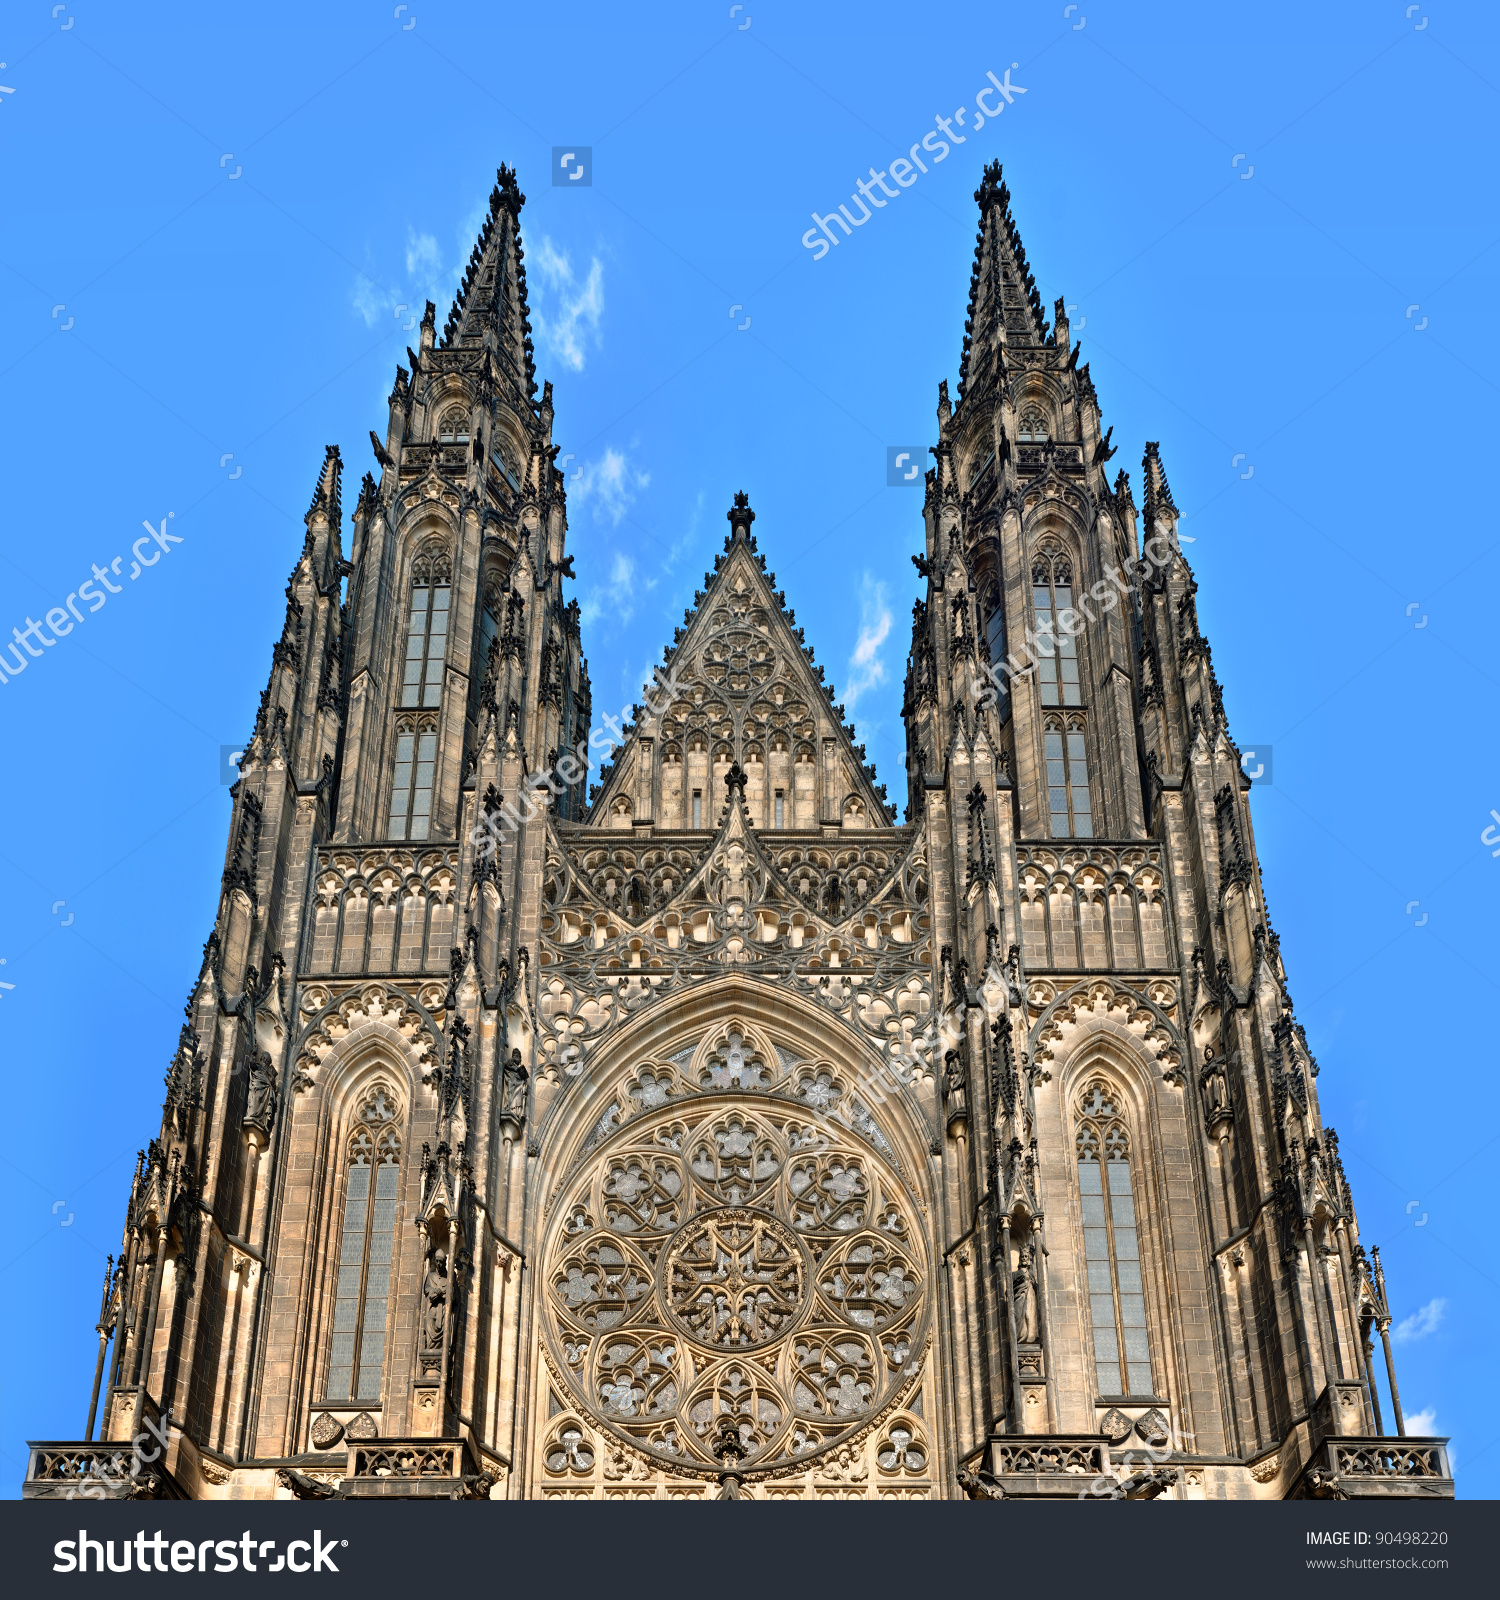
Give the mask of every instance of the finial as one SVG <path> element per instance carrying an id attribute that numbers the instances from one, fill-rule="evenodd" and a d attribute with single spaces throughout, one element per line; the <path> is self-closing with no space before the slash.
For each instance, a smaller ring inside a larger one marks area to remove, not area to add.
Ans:
<path id="1" fill-rule="evenodd" d="M 751 525 L 755 519 L 756 514 L 750 507 L 747 492 L 740 491 L 735 494 L 733 505 L 726 515 L 731 524 L 731 541 L 740 538 L 749 539 Z"/>

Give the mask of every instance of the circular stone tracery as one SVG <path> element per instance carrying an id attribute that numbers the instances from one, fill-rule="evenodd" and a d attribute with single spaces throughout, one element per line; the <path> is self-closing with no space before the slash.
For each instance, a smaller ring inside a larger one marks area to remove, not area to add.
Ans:
<path id="1" fill-rule="evenodd" d="M 725 1429 L 737 1431 L 751 1473 L 796 1466 L 860 1435 L 912 1386 L 928 1333 L 927 1257 L 912 1197 L 891 1167 L 889 1142 L 851 1095 L 850 1122 L 814 1096 L 831 1085 L 828 1070 L 779 1075 L 752 1094 L 703 1093 L 695 1072 L 652 1066 L 652 1086 L 662 1091 L 591 1150 L 590 1164 L 558 1198 L 546 1252 L 544 1301 L 557 1374 L 582 1414 L 671 1469 L 706 1474 L 716 1470 Z"/>
<path id="2" fill-rule="evenodd" d="M 701 1344 L 716 1349 L 747 1349 L 761 1346 L 789 1332 L 804 1311 L 806 1266 L 802 1247 L 790 1230 L 765 1213 L 738 1208 L 710 1212 L 689 1222 L 668 1246 L 665 1285 L 666 1309 L 684 1333 Z"/>

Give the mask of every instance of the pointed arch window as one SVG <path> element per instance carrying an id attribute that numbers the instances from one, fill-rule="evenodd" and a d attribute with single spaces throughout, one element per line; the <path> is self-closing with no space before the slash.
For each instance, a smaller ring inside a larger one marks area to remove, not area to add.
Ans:
<path id="1" fill-rule="evenodd" d="M 451 569 L 445 552 L 433 552 L 420 555 L 414 564 L 405 661 L 400 703 L 402 707 L 435 706 L 440 704 L 448 629 L 451 588 Z"/>
<path id="2" fill-rule="evenodd" d="M 436 765 L 437 721 L 430 717 L 399 717 L 396 726 L 396 760 L 393 777 L 388 836 L 393 839 L 421 840 L 429 838 Z"/>
<path id="3" fill-rule="evenodd" d="M 376 1402 L 380 1401 L 397 1213 L 401 1147 L 395 1097 L 387 1087 L 377 1086 L 366 1096 L 346 1148 L 346 1185 L 339 1253 L 327 1391 L 328 1402 Z"/>
<path id="4" fill-rule="evenodd" d="M 456 407 L 446 412 L 439 423 L 438 436 L 440 443 L 467 443 L 469 439 L 469 423 L 467 411 Z"/>
<path id="5" fill-rule="evenodd" d="M 497 436 L 494 454 L 502 473 L 512 490 L 519 493 L 522 473 L 519 455 L 509 440 L 502 436 Z"/>
<path id="6" fill-rule="evenodd" d="M 1036 618 L 1038 682 L 1043 706 L 1077 706 L 1082 704 L 1076 637 L 1068 625 L 1077 626 L 1077 615 L 1072 611 L 1073 603 L 1070 562 L 1062 556 L 1043 556 L 1033 566 L 1033 601 Z"/>
<path id="7" fill-rule="evenodd" d="M 1049 436 L 1047 419 L 1041 407 L 1033 402 L 1024 407 L 1019 421 L 1018 438 L 1021 443 L 1045 443 Z"/>
<path id="8" fill-rule="evenodd" d="M 1049 823 L 1052 838 L 1090 838 L 1094 836 L 1092 807 L 1087 758 L 1085 725 L 1082 717 L 1053 717 L 1045 719 L 1044 747 L 1049 803 Z"/>
<path id="9" fill-rule="evenodd" d="M 1120 1112 L 1118 1092 L 1105 1080 L 1097 1077 L 1086 1084 L 1076 1103 L 1076 1148 L 1096 1382 L 1100 1396 L 1149 1396 L 1154 1394 L 1128 1130 Z"/>

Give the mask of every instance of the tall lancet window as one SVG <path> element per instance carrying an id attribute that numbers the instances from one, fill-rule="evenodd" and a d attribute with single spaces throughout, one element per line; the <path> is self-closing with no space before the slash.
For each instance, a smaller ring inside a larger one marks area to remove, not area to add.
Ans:
<path id="1" fill-rule="evenodd" d="M 396 725 L 396 759 L 394 768 L 388 834 L 391 839 L 423 840 L 429 837 L 436 765 L 437 721 L 433 715 L 398 717 Z"/>
<path id="2" fill-rule="evenodd" d="M 406 653 L 400 703 L 403 708 L 420 706 L 435 707 L 440 703 L 447 638 L 451 584 L 451 573 L 446 553 L 423 553 L 414 563 Z"/>
<path id="3" fill-rule="evenodd" d="M 397 1210 L 400 1151 L 396 1099 L 387 1087 L 377 1086 L 366 1095 L 347 1145 L 347 1180 L 339 1253 L 327 1395 L 328 1402 L 376 1402 L 380 1400 Z"/>
<path id="4" fill-rule="evenodd" d="M 1077 706 L 1082 704 L 1076 637 L 1069 627 L 1076 627 L 1078 616 L 1072 609 L 1071 566 L 1065 558 L 1043 556 L 1033 566 L 1033 600 L 1036 617 L 1038 682 L 1043 706 Z"/>
<path id="5" fill-rule="evenodd" d="M 1048 716 L 1044 728 L 1044 747 L 1049 803 L 1049 825 L 1052 838 L 1092 838 L 1094 834 L 1091 794 L 1088 771 L 1084 722 L 1081 716 Z"/>
<path id="6" fill-rule="evenodd" d="M 1154 1393 L 1130 1155 L 1129 1134 L 1119 1109 L 1117 1092 L 1105 1079 L 1098 1078 L 1088 1081 L 1076 1104 L 1076 1146 L 1096 1380 L 1100 1396 L 1148 1396 Z"/>

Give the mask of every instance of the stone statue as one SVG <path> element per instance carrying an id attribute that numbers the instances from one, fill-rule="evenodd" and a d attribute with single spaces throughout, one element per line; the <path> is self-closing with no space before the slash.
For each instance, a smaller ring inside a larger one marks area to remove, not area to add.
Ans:
<path id="1" fill-rule="evenodd" d="M 448 1283 L 447 1255 L 439 1248 L 433 1253 L 429 1267 L 424 1279 L 423 1290 L 426 1307 L 423 1318 L 423 1330 L 424 1346 L 429 1349 L 441 1349 L 443 1342 L 446 1318 L 446 1307 Z"/>
<path id="2" fill-rule="evenodd" d="M 943 1089 L 944 1097 L 949 1103 L 949 1115 L 963 1111 L 966 1086 L 966 1076 L 961 1052 L 955 1049 L 946 1051 Z"/>
<path id="3" fill-rule="evenodd" d="M 1227 1079 L 1221 1058 L 1217 1057 L 1211 1046 L 1205 1050 L 1203 1069 L 1200 1078 L 1200 1087 L 1203 1094 L 1206 1120 L 1211 1124 L 1230 1116 Z"/>
<path id="4" fill-rule="evenodd" d="M 529 1074 L 522 1062 L 520 1049 L 513 1049 L 503 1068 L 501 1107 L 501 1115 L 518 1123 L 525 1121 L 527 1085 Z"/>
<path id="5" fill-rule="evenodd" d="M 1036 1282 L 1031 1266 L 1031 1247 L 1023 1244 L 1020 1249 L 1017 1268 L 1012 1275 L 1012 1295 L 1017 1341 L 1025 1346 L 1039 1344 L 1039 1308 Z"/>
<path id="6" fill-rule="evenodd" d="M 257 1051 L 250 1056 L 246 1109 L 243 1121 L 243 1127 L 257 1129 L 265 1137 L 269 1137 L 276 1110 L 276 1076 L 270 1055 L 264 1051 Z"/>

